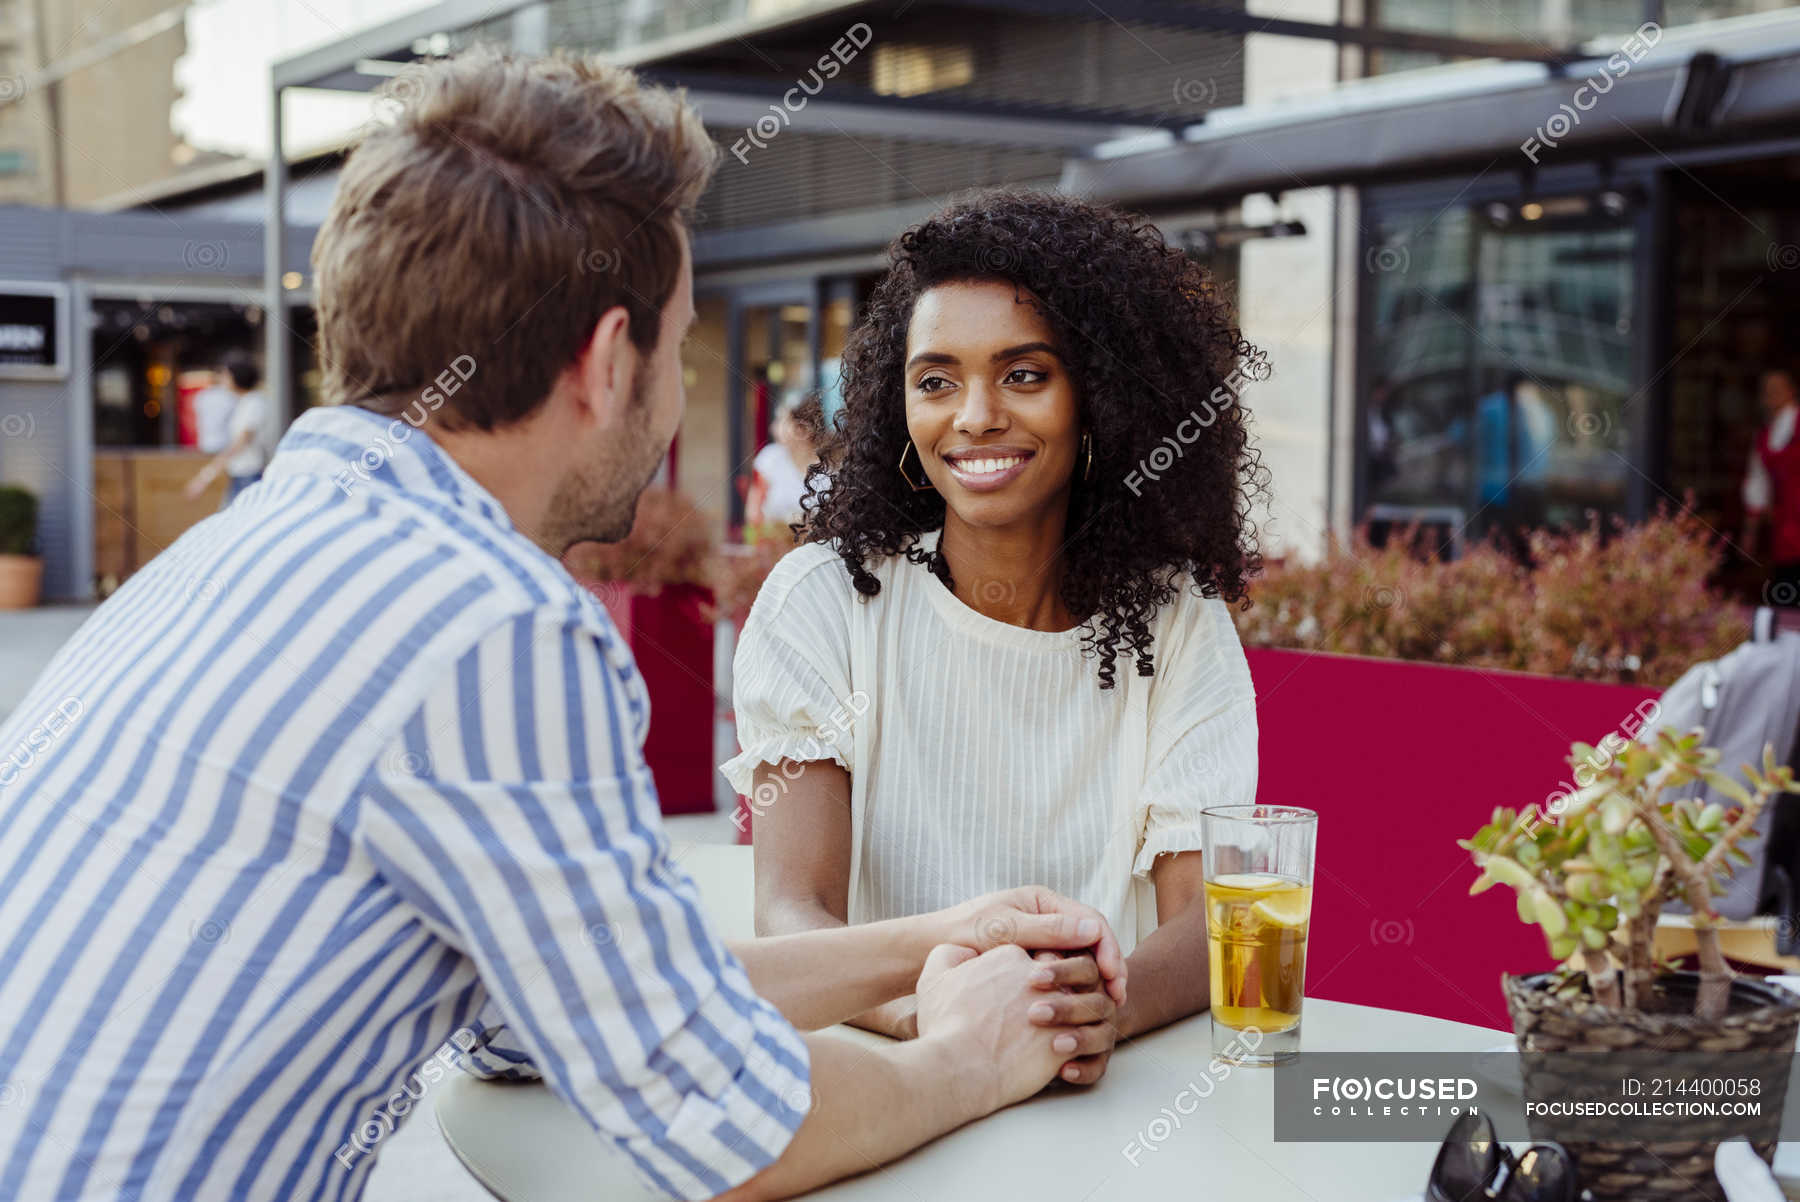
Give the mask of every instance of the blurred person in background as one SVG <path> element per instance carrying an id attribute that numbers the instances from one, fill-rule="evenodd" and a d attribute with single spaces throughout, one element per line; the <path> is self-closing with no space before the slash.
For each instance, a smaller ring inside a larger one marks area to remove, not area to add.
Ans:
<path id="1" fill-rule="evenodd" d="M 1526 554 L 1530 532 L 1546 525 L 1545 484 L 1549 476 L 1558 427 L 1556 414 L 1535 381 L 1522 372 L 1509 373 L 1499 388 L 1477 399 L 1473 427 L 1479 510 L 1517 554 Z"/>
<path id="2" fill-rule="evenodd" d="M 1078 1029 L 1031 1014 L 1057 978 L 1031 951 L 1077 951 L 1126 1000 L 1118 945 L 1094 909 L 1029 886 L 891 923 L 726 945 L 671 851 L 642 749 L 651 718 L 644 678 L 604 607 L 560 563 L 573 542 L 623 538 L 680 425 L 684 403 L 680 345 L 695 319 L 688 223 L 722 152 L 682 98 L 595 58 L 526 58 L 483 48 L 408 72 L 406 101 L 348 155 L 312 253 L 325 403 L 297 418 L 260 484 L 155 557 L 91 615 L 0 729 L 0 747 L 24 746 L 45 712 L 77 696 L 82 715 L 0 786 L 0 1025 L 8 1081 L 31 1083 L 0 1108 L 0 1198 L 36 1201 L 359 1198 L 382 1145 L 352 1144 L 374 1098 L 417 1096 L 419 1071 L 448 1040 L 481 1075 L 541 1079 L 664 1195 L 687 1199 L 784 1197 L 872 1167 L 1046 1086 L 1079 1050 Z M 919 996 L 917 1042 L 881 1050 L 808 1034 L 908 992 Z M 430 406 L 434 381 L 474 348 L 482 357 L 456 393 Z M 603 246 L 613 271 L 569 271 Z"/>
<path id="3" fill-rule="evenodd" d="M 1070 1084 L 1098 1081 L 1114 1043 L 1207 1008 L 1209 989 L 1199 810 L 1256 799 L 1256 697 L 1230 613 L 1260 562 L 1247 512 L 1262 475 L 1237 392 L 1262 365 L 1206 270 L 1139 218 L 1064 196 L 999 190 L 950 206 L 890 245 L 891 265 L 844 350 L 844 408 L 824 452 L 833 472 L 799 547 L 776 564 L 751 609 L 734 659 L 734 706 L 742 752 L 720 767 L 740 795 L 781 800 L 754 811 L 758 933 L 780 934 L 880 921 L 933 910 L 995 887 L 1039 880 L 1105 914 L 1129 954 L 1130 1001 L 1115 1007 L 1083 958 L 1053 958 L 1064 993 L 1039 1005 L 1082 1030 L 1081 1057 L 1061 1071 Z M 918 1030 L 917 1000 L 906 996 L 856 1017 L 857 1024 L 904 1040 Z"/>
<path id="4" fill-rule="evenodd" d="M 1764 598 L 1770 604 L 1800 607 L 1800 441 L 1795 438 L 1796 417 L 1800 414 L 1800 395 L 1793 372 L 1782 368 L 1765 372 L 1760 378 L 1760 400 L 1765 422 L 1757 434 L 1748 462 L 1741 493 L 1746 515 L 1745 546 L 1758 555 L 1763 526 L 1769 529 L 1767 556 L 1772 561 Z"/>
<path id="5" fill-rule="evenodd" d="M 814 449 L 814 454 L 824 470 L 824 475 L 809 485 L 820 497 L 829 486 L 829 474 L 834 468 L 832 429 L 832 419 L 828 414 L 819 391 L 815 390 L 808 393 L 793 410 L 793 418 L 805 433 L 805 438 Z"/>
<path id="6" fill-rule="evenodd" d="M 1391 414 L 1394 404 L 1393 387 L 1385 380 L 1377 380 L 1371 385 L 1367 416 L 1366 449 L 1368 488 L 1371 493 L 1379 494 L 1380 489 L 1399 475 L 1398 456 L 1399 437 Z"/>
<path id="7" fill-rule="evenodd" d="M 769 428 L 771 440 L 754 457 L 752 482 L 746 506 L 747 521 L 753 525 L 778 522 L 786 524 L 800 521 L 808 467 L 819 460 L 812 428 L 797 417 L 797 411 L 806 398 L 791 394 L 781 402 Z"/>
<path id="8" fill-rule="evenodd" d="M 237 401 L 237 394 L 232 390 L 230 373 L 222 366 L 213 372 L 213 383 L 196 395 L 193 402 L 195 419 L 196 445 L 203 453 L 216 454 L 225 449 L 231 441 L 231 417 Z"/>
<path id="9" fill-rule="evenodd" d="M 262 372 L 253 358 L 245 352 L 234 352 L 225 359 L 224 370 L 233 402 L 227 425 L 228 440 L 186 486 L 185 495 L 190 499 L 198 499 L 221 473 L 228 477 L 228 485 L 222 504 L 229 505 L 246 489 L 261 479 L 264 469 L 273 455 L 277 439 L 272 405 L 266 394 L 258 389 Z"/>

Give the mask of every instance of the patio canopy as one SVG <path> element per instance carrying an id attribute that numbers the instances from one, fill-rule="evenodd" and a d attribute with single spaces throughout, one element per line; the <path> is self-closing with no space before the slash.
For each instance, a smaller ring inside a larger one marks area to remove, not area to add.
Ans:
<path id="1" fill-rule="evenodd" d="M 1786 10 L 1676 28 L 1647 30 L 1612 45 L 1591 46 L 1581 59 L 1557 65 L 1520 62 L 1458 64 L 1349 82 L 1315 97 L 1213 110 L 1204 121 L 1181 130 L 1108 142 L 1068 161 L 1060 180 L 1065 191 L 1121 202 L 1232 197 L 1328 184 L 1389 182 L 1410 174 L 1442 174 L 1500 164 L 1527 171 L 1563 156 L 1642 153 L 1790 133 L 1800 112 L 1800 11 Z"/>

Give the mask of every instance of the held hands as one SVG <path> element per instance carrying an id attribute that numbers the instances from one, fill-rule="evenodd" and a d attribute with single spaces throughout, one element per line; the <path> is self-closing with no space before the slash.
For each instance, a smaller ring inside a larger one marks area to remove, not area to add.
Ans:
<path id="1" fill-rule="evenodd" d="M 1053 993 L 1033 1003 L 1028 1012 L 1031 1021 L 1040 1025 L 1074 1027 L 1079 1035 L 1080 1052 L 1062 1066 L 1059 1075 L 1063 1081 L 1077 1085 L 1091 1085 L 1103 1076 L 1118 1034 L 1119 1007 L 1102 987 L 1102 979 L 1094 959 L 1086 954 L 1065 955 L 1045 950 L 1034 955 L 1033 986 Z"/>
<path id="2" fill-rule="evenodd" d="M 978 954 L 966 946 L 943 944 L 932 949 L 916 987 L 919 1040 L 942 1043 L 951 1071 L 944 1082 L 957 1098 L 959 1107 L 970 1117 L 984 1115 L 1037 1093 L 1071 1058 L 1099 1053 L 1103 1024 L 1072 1026 L 1040 1023 L 1030 1012 L 1046 998 L 1038 980 L 1045 969 L 1016 944 L 1004 944 Z M 1103 991 L 1086 995 L 1111 1001 Z"/>
<path id="3" fill-rule="evenodd" d="M 980 954 L 1009 943 L 1030 951 L 1085 951 L 1097 970 L 1105 992 L 1117 1006 L 1126 1001 L 1126 964 L 1115 935 L 1100 912 L 1040 886 L 1028 886 L 989 894 L 937 913 L 943 922 L 937 941 L 959 945 Z"/>
<path id="4" fill-rule="evenodd" d="M 1092 1084 L 1103 1075 L 1117 1036 L 1118 1011 L 1127 996 L 1125 962 L 1115 935 L 1099 912 L 1039 886 L 992 893 L 942 912 L 946 945 L 934 949 L 918 982 L 914 1033 L 923 1039 L 940 1030 L 979 1037 L 970 1061 L 1003 1074 L 1000 1106 L 1029 1095 L 1057 1077 L 1072 1084 Z M 964 1013 L 962 1006 L 984 1006 L 984 1010 Z M 1047 1046 L 1048 1071 L 1041 1056 Z"/>

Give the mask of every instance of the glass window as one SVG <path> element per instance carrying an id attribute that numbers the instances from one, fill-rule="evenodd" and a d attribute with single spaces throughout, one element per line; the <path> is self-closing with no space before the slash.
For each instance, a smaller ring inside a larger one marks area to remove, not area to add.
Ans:
<path id="1" fill-rule="evenodd" d="M 1435 215 L 1404 215 L 1383 220 L 1367 252 L 1366 267 L 1375 275 L 1370 384 L 1363 408 L 1366 488 L 1371 503 L 1413 507 L 1462 506 L 1471 486 L 1470 463 L 1456 443 L 1467 423 L 1469 361 L 1474 330 L 1463 316 L 1470 301 L 1472 222 L 1468 210 L 1457 208 Z"/>
<path id="2" fill-rule="evenodd" d="M 1517 535 L 1534 527 L 1583 524 L 1589 511 L 1624 513 L 1636 467 L 1629 460 L 1629 425 L 1642 414 L 1630 410 L 1634 231 L 1615 203 L 1573 196 L 1539 202 L 1397 215 L 1382 222 L 1368 252 L 1368 268 L 1376 274 L 1370 385 L 1363 407 L 1365 492 L 1370 505 L 1408 509 L 1460 509 L 1467 536 Z"/>
<path id="3" fill-rule="evenodd" d="M 1535 43 L 1546 48 L 1601 39 L 1617 46 L 1647 23 L 1647 10 L 1641 0 L 1585 0 L 1577 5 L 1567 0 L 1374 0 L 1369 9 L 1372 23 L 1387 28 L 1502 41 Z M 1670 28 L 1786 7 L 1783 0 L 1667 0 L 1655 22 Z M 1432 66 L 1452 60 L 1431 52 L 1376 48 L 1369 51 L 1367 75 L 1377 75 Z"/>

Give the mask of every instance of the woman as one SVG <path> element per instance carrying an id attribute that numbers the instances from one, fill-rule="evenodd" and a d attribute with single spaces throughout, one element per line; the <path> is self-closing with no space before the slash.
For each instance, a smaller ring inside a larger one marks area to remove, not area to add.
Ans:
<path id="1" fill-rule="evenodd" d="M 1208 990 L 1198 811 L 1254 799 L 1256 771 L 1254 691 L 1228 611 L 1260 564 L 1247 508 L 1262 475 L 1234 389 L 1261 366 L 1205 272 L 1141 221 L 1066 197 L 1002 192 L 959 203 L 902 236 L 845 354 L 845 408 L 826 454 L 834 472 L 802 545 L 774 568 L 749 615 L 736 657 L 734 699 L 743 752 L 721 767 L 754 811 L 758 932 L 776 933 L 918 912 L 1004 884 L 1040 883 L 1101 909 L 1130 950 L 1127 1001 L 1114 1011 L 1086 957 L 1045 965 L 1066 990 L 1056 997 L 1091 1033 L 1062 1075 L 1084 1085 L 1098 1079 L 1114 1041 L 1204 1009 Z M 858 1024 L 904 1038 L 914 1033 L 912 998 L 864 1014 Z"/>
<path id="2" fill-rule="evenodd" d="M 804 399 L 795 395 L 783 401 L 770 425 L 771 441 L 758 452 L 753 461 L 753 482 L 747 501 L 747 519 L 752 526 L 770 522 L 793 523 L 801 520 L 807 470 L 818 459 L 808 428 L 797 416 Z"/>

